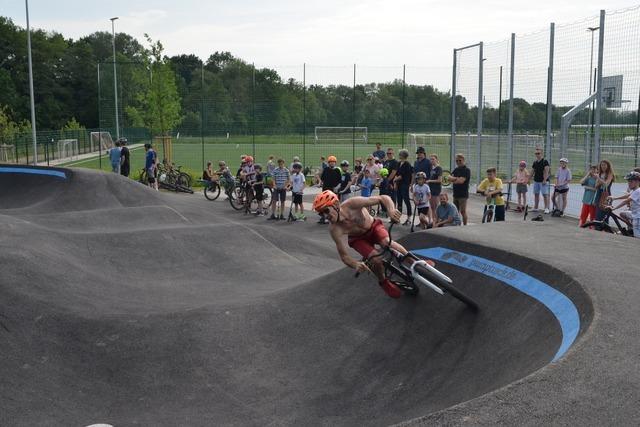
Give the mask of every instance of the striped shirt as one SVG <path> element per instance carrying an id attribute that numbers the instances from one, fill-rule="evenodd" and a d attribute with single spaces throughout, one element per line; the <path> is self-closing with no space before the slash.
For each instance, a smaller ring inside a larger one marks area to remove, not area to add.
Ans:
<path id="1" fill-rule="evenodd" d="M 281 189 L 285 188 L 286 184 L 289 180 L 290 175 L 288 169 L 278 167 L 273 170 L 272 175 L 277 189 Z"/>

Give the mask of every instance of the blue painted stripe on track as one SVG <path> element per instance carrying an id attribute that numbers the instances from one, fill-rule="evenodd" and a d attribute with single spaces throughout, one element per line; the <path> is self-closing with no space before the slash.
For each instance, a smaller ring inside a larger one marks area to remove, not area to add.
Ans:
<path id="1" fill-rule="evenodd" d="M 14 167 L 0 167 L 0 173 L 19 173 L 26 174 L 45 175 L 52 176 L 64 179 L 68 178 L 65 173 L 61 171 L 56 170 L 44 169 L 38 169 Z"/>
<path id="2" fill-rule="evenodd" d="M 577 337 L 580 327 L 580 320 L 577 308 L 569 298 L 553 287 L 525 273 L 499 263 L 490 260 L 465 253 L 439 247 L 411 251 L 417 254 L 428 258 L 444 262 L 480 273 L 498 280 L 532 297 L 547 307 L 553 314 L 559 322 L 562 332 L 562 342 L 552 361 L 556 361 L 565 354 Z"/>

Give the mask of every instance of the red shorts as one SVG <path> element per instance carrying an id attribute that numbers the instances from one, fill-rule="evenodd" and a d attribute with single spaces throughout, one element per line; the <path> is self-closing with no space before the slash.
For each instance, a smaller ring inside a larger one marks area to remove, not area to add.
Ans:
<path id="1" fill-rule="evenodd" d="M 365 258 L 369 257 L 375 251 L 374 244 L 383 244 L 388 243 L 389 236 L 385 227 L 380 219 L 375 219 L 368 231 L 361 235 L 355 236 L 349 236 L 348 241 L 349 246 L 353 248 Z"/>

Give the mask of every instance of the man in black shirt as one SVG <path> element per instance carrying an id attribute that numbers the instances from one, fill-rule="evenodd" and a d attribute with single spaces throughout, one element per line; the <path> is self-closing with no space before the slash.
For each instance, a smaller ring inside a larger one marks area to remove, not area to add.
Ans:
<path id="1" fill-rule="evenodd" d="M 550 175 L 550 166 L 548 161 L 543 156 L 543 152 L 541 148 L 535 148 L 535 156 L 536 160 L 532 163 L 532 168 L 534 172 L 534 207 L 533 211 L 538 211 L 540 193 L 542 193 L 544 201 L 544 213 L 549 214 L 549 195 L 550 185 L 549 181 Z"/>
<path id="2" fill-rule="evenodd" d="M 127 146 L 127 142 L 128 142 L 126 138 L 121 138 L 119 139 L 121 146 L 121 165 L 120 172 L 122 176 L 128 177 L 130 173 L 130 152 Z"/>
<path id="3" fill-rule="evenodd" d="M 338 187 L 340 186 L 342 177 L 341 171 L 336 167 L 337 159 L 335 156 L 332 155 L 327 158 L 328 162 L 328 166 L 322 171 L 320 178 L 322 187 L 322 191 L 329 190 L 333 191 L 334 193 L 338 193 L 339 191 Z M 329 223 L 322 214 L 318 223 L 324 224 Z"/>
<path id="4" fill-rule="evenodd" d="M 388 179 L 389 184 L 387 188 L 387 193 L 395 203 L 396 199 L 396 192 L 393 183 L 398 169 L 399 163 L 394 157 L 394 152 L 393 148 L 388 148 L 386 154 L 386 159 L 384 160 L 383 167 L 386 168 L 389 174 Z"/>
<path id="5" fill-rule="evenodd" d="M 454 203 L 461 215 L 463 220 L 463 224 L 466 225 L 468 220 L 466 209 L 469 196 L 469 188 L 471 173 L 470 169 L 465 164 L 465 158 L 463 154 L 459 153 L 455 155 L 456 166 L 449 179 L 452 184 Z"/>

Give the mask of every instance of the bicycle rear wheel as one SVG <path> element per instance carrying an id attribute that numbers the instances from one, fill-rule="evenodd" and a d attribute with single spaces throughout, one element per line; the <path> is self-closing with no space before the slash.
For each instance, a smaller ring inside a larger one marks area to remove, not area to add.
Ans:
<path id="1" fill-rule="evenodd" d="M 593 229 L 597 231 L 602 231 L 613 234 L 614 232 L 613 228 L 608 224 L 606 222 L 600 221 L 589 221 L 580 226 L 583 228 L 588 228 Z"/>
<path id="2" fill-rule="evenodd" d="M 242 210 L 244 207 L 244 201 L 246 194 L 243 188 L 237 185 L 229 194 L 229 201 L 232 207 L 236 210 Z"/>
<path id="3" fill-rule="evenodd" d="M 205 198 L 211 201 L 214 201 L 219 197 L 220 193 L 220 186 L 215 182 L 211 182 L 210 185 L 204 187 L 204 194 Z"/>
<path id="4" fill-rule="evenodd" d="M 191 177 L 187 173 L 181 172 L 177 175 L 176 180 L 176 184 L 185 187 L 191 187 Z"/>
<path id="5" fill-rule="evenodd" d="M 415 271 L 425 278 L 439 287 L 447 293 L 464 303 L 470 308 L 474 310 L 478 310 L 478 306 L 475 301 L 459 290 L 452 284 L 444 280 L 443 280 L 428 269 L 422 265 L 418 265 L 415 267 Z"/>

